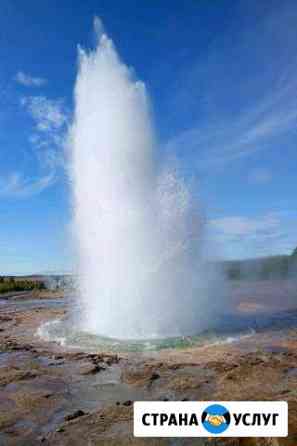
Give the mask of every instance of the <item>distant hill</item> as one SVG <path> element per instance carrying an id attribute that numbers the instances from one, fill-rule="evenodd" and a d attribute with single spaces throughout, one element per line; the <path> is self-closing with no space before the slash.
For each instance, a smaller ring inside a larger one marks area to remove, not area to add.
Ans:
<path id="1" fill-rule="evenodd" d="M 18 291 L 32 290 L 36 289 L 40 290 L 44 289 L 57 290 L 61 289 L 72 288 L 73 284 L 73 278 L 70 274 L 65 275 L 59 274 L 54 275 L 40 274 L 31 274 L 33 275 L 17 276 L 0 276 L 0 294 L 7 292 Z"/>
<path id="2" fill-rule="evenodd" d="M 44 282 L 40 281 L 21 278 L 16 279 L 12 276 L 6 277 L 1 275 L 0 280 L 0 294 L 11 292 L 25 291 L 40 290 L 45 289 L 45 285 Z"/>
<path id="3" fill-rule="evenodd" d="M 259 258 L 242 260 L 226 261 L 223 262 L 224 269 L 227 275 L 230 280 L 240 280 L 238 279 L 253 280 L 278 279 L 293 277 L 297 277 L 297 247 L 290 255 L 281 255 Z"/>

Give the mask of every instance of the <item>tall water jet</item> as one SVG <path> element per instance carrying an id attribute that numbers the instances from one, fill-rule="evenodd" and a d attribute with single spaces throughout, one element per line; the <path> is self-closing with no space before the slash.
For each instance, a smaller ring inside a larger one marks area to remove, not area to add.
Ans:
<path id="1" fill-rule="evenodd" d="M 81 304 L 80 324 L 83 330 L 105 336 L 119 338 L 142 338 L 176 336 L 196 333 L 205 328 L 214 297 L 212 289 L 214 282 L 210 275 L 208 265 L 203 259 L 203 225 L 196 206 L 184 181 L 179 178 L 176 169 L 159 165 L 151 122 L 149 102 L 144 84 L 134 79 L 133 73 L 120 59 L 111 40 L 104 32 L 99 32 L 96 49 L 88 52 L 79 48 L 79 67 L 75 89 L 75 114 L 71 132 L 71 175 L 74 204 L 74 229 L 78 250 L 79 266 L 79 297 Z"/>

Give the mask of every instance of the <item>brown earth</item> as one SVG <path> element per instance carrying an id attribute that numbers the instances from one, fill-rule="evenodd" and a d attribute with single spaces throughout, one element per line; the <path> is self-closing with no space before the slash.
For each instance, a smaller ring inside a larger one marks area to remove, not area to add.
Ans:
<path id="1" fill-rule="evenodd" d="M 40 307 L 7 309 L 3 304 L 0 308 L 0 445 L 14 446 L 55 445 L 59 446 L 132 445 L 155 445 L 290 446 L 297 446 L 297 329 L 293 328 L 279 332 L 265 332 L 244 339 L 240 342 L 220 345 L 193 347 L 181 350 L 164 350 L 153 353 L 87 353 L 76 349 L 68 350 L 54 343 L 46 343 L 34 335 L 42 322 L 64 316 L 65 309 Z M 162 400 L 285 400 L 289 402 L 289 437 L 281 439 L 138 439 L 132 436 L 133 400 Z"/>

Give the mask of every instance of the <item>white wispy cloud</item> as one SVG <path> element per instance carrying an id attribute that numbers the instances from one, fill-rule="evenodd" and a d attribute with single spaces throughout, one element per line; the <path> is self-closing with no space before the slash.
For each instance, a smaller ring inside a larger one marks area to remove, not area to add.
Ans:
<path id="1" fill-rule="evenodd" d="M 56 179 L 54 169 L 47 174 L 36 178 L 26 178 L 22 173 L 18 172 L 14 172 L 6 176 L 2 177 L 0 175 L 0 197 L 26 198 L 30 196 L 38 194 L 47 188 L 54 183 Z"/>
<path id="2" fill-rule="evenodd" d="M 275 235 L 275 231 L 279 228 L 280 224 L 280 220 L 275 214 L 270 214 L 254 218 L 239 216 L 221 217 L 223 218 L 213 219 L 210 223 L 213 229 L 217 230 L 218 233 L 228 237 L 228 238 L 247 237 L 253 236 L 260 233 L 263 235 L 268 236 Z"/>
<path id="3" fill-rule="evenodd" d="M 213 167 L 221 167 L 237 159 L 249 156 L 255 153 L 275 147 L 276 138 L 280 138 L 296 131 L 297 121 L 297 101 L 294 96 L 297 88 L 297 83 L 294 79 L 280 91 L 275 92 L 259 101 L 255 106 L 244 108 L 238 116 L 231 119 L 222 117 L 217 122 L 211 118 L 206 125 L 200 123 L 193 127 L 176 135 L 166 143 L 165 150 L 181 154 L 187 153 L 197 157 L 197 166 L 201 169 Z"/>
<path id="4" fill-rule="evenodd" d="M 291 252 L 297 242 L 297 234 L 295 229 L 297 221 L 297 217 L 296 213 L 291 213 L 275 212 L 252 217 L 248 217 L 240 215 L 236 215 L 218 218 L 210 220 L 209 225 L 210 237 L 217 242 L 228 258 L 262 256 L 271 254 Z"/>
<path id="5" fill-rule="evenodd" d="M 191 159 L 191 167 L 195 167 L 199 170 L 207 170 L 211 168 L 221 169 L 238 160 L 269 150 L 277 150 L 284 145 L 287 137 L 295 134 L 297 126 L 297 101 L 296 97 L 297 85 L 296 73 L 297 63 L 295 43 L 297 35 L 296 28 L 297 9 L 285 5 L 280 8 L 271 8 L 261 16 L 254 27 L 240 30 L 237 39 L 231 34 L 215 37 L 205 53 L 201 52 L 184 67 L 178 69 L 179 77 L 169 92 L 172 101 L 170 111 L 175 117 L 176 111 L 182 110 L 181 121 L 186 115 L 191 123 L 189 127 L 184 121 L 182 130 L 175 133 L 164 144 L 167 151 L 176 153 L 186 161 Z M 244 2 L 241 7 L 246 8 Z"/>
<path id="6" fill-rule="evenodd" d="M 23 172 L 17 171 L 0 176 L 0 196 L 5 197 L 26 198 L 40 193 L 54 184 L 59 177 L 59 173 L 64 164 L 64 143 L 68 119 L 68 113 L 63 101 L 60 99 L 55 100 L 42 96 L 28 96 L 21 98 L 20 105 L 28 113 L 32 120 L 32 129 L 29 137 L 29 141 L 34 151 L 36 158 L 37 175 L 27 175 Z"/>
<path id="7" fill-rule="evenodd" d="M 34 125 L 33 130 L 29 138 L 31 145 L 35 148 L 35 152 L 41 164 L 53 169 L 63 163 L 63 149 L 68 121 L 69 119 L 69 113 L 62 99 L 50 99 L 44 96 L 28 96 L 21 99 L 21 104 L 32 118 Z"/>
<path id="8" fill-rule="evenodd" d="M 67 117 L 65 108 L 62 100 L 51 100 L 44 96 L 30 96 L 21 98 L 21 104 L 25 107 L 32 117 L 35 122 L 37 131 L 46 132 L 53 132 L 58 130 L 62 128 L 67 121 Z"/>
<path id="9" fill-rule="evenodd" d="M 40 77 L 35 77 L 23 72 L 24 71 L 19 71 L 15 76 L 14 80 L 18 83 L 24 86 L 29 87 L 40 87 L 48 83 L 47 79 Z"/>

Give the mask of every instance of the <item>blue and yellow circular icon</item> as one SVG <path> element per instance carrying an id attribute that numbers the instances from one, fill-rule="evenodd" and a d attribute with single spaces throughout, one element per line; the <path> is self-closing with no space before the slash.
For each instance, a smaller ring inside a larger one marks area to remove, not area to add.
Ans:
<path id="1" fill-rule="evenodd" d="M 228 428 L 231 419 L 229 411 L 223 406 L 219 404 L 214 404 L 209 406 L 203 411 L 201 419 L 203 425 L 205 429 L 209 432 L 213 434 L 219 434 L 224 432 Z"/>

